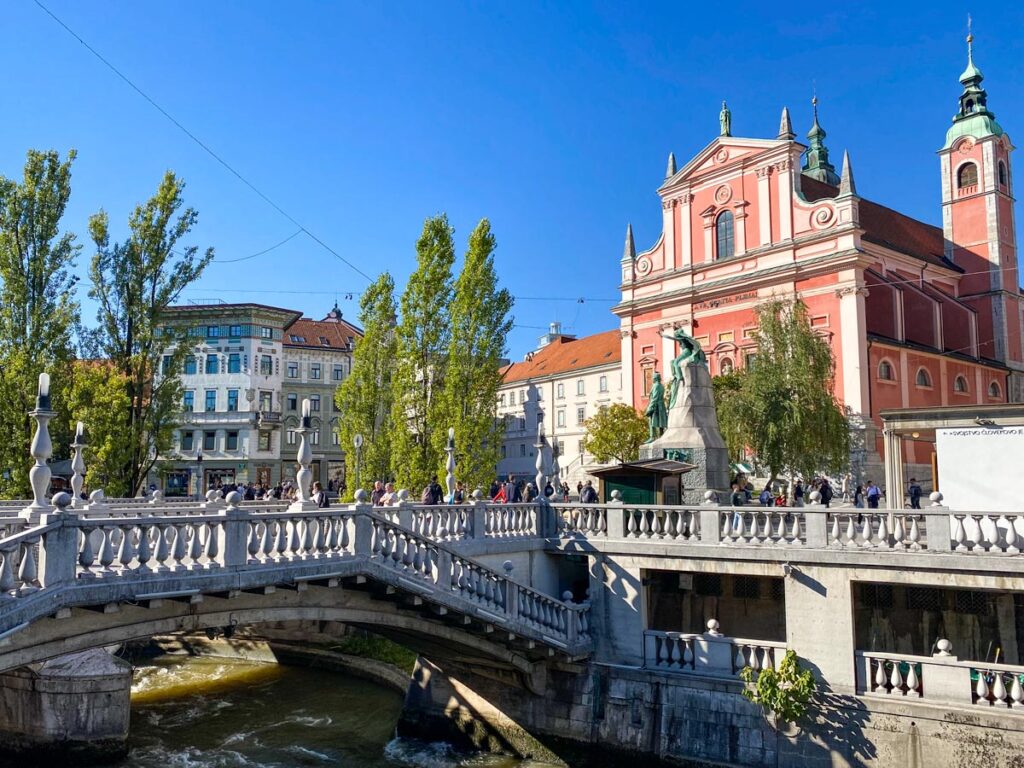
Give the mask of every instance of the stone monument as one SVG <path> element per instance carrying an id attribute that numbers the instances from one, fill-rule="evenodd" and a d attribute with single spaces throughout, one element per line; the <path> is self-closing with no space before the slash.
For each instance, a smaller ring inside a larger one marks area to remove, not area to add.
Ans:
<path id="1" fill-rule="evenodd" d="M 711 490 L 727 495 L 729 486 L 729 465 L 728 452 L 718 426 L 712 383 L 706 363 L 706 358 L 698 342 L 681 329 L 677 329 L 670 335 L 664 334 L 681 346 L 679 355 L 671 361 L 672 378 L 666 426 L 662 430 L 660 421 L 655 421 L 664 412 L 656 407 L 647 409 L 650 422 L 651 439 L 641 446 L 640 459 L 662 458 L 673 459 L 693 464 L 695 468 L 683 476 L 682 503 L 687 504 L 702 504 L 705 492 Z"/>

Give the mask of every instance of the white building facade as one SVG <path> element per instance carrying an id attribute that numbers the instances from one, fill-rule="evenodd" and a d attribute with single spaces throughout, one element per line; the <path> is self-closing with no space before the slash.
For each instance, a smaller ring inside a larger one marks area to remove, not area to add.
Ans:
<path id="1" fill-rule="evenodd" d="M 531 480 L 535 477 L 538 426 L 542 425 L 548 445 L 558 451 L 561 480 L 575 493 L 577 484 L 589 478 L 588 470 L 594 462 L 584 451 L 585 421 L 603 407 L 626 401 L 622 384 L 620 339 L 618 329 L 578 339 L 561 333 L 557 324 L 552 324 L 551 332 L 542 338 L 542 346 L 523 361 L 514 363 L 503 369 L 503 383 L 499 390 L 497 414 L 505 422 L 505 434 L 498 469 L 498 477 Z"/>

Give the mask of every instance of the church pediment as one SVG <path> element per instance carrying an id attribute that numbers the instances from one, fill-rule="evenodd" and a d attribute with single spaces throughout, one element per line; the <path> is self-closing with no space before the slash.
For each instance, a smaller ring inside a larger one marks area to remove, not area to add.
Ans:
<path id="1" fill-rule="evenodd" d="M 729 165 L 741 159 L 788 144 L 788 141 L 775 139 L 753 139 L 718 136 L 687 163 L 673 176 L 665 180 L 659 192 L 668 190 L 694 176 L 699 175 L 707 171 Z"/>

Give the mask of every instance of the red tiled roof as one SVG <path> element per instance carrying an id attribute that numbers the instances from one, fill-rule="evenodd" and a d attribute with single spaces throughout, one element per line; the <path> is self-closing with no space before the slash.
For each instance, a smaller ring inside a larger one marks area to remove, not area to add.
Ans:
<path id="1" fill-rule="evenodd" d="M 619 362 L 621 358 L 620 331 L 616 329 L 577 339 L 561 337 L 534 353 L 531 360 L 513 363 L 501 370 L 505 382 L 522 381 L 528 379 L 590 368 Z"/>
<path id="2" fill-rule="evenodd" d="M 313 320 L 309 318 L 300 318 L 283 330 L 283 345 L 289 347 L 298 347 L 343 350 L 347 350 L 349 337 L 356 339 L 362 336 L 362 332 L 344 320 Z M 291 339 L 295 336 L 296 340 Z"/>
<path id="3" fill-rule="evenodd" d="M 864 229 L 863 239 L 919 259 L 925 262 L 957 271 L 964 271 L 944 256 L 944 238 L 942 229 L 917 220 L 869 200 L 861 198 L 859 205 L 860 226 Z M 806 199 L 813 202 L 825 198 L 834 198 L 838 193 L 837 188 L 802 175 L 800 185 Z"/>

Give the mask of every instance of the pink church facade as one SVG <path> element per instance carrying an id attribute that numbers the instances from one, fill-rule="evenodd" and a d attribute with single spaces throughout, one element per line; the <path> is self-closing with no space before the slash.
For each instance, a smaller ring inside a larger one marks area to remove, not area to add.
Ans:
<path id="1" fill-rule="evenodd" d="M 756 355 L 755 307 L 769 297 L 798 297 L 807 305 L 814 329 L 831 344 L 837 364 L 834 394 L 851 412 L 864 437 L 862 456 L 854 458 L 856 472 L 878 478 L 882 443 L 880 411 L 885 408 L 1024 401 L 1024 309 L 1018 281 L 1010 156 L 1013 146 L 988 109 L 981 74 L 969 56 L 958 112 L 939 152 L 943 228 L 934 227 L 873 202 L 858 193 L 847 157 L 839 174 L 830 161 L 816 109 L 808 146 L 796 142 L 786 109 L 774 140 L 732 137 L 730 116 L 723 103 L 722 133 L 680 169 L 670 155 L 666 178 L 658 190 L 663 212 L 661 235 L 652 247 L 637 254 L 629 228 L 622 263 L 621 301 L 613 310 L 620 319 L 624 391 L 638 410 L 646 408 L 652 373 L 665 370 L 674 344 L 660 335 L 666 329 L 682 326 L 703 344 L 712 376 L 750 364 Z M 904 445 L 909 464 L 929 465 L 932 445 L 909 442 Z"/>

